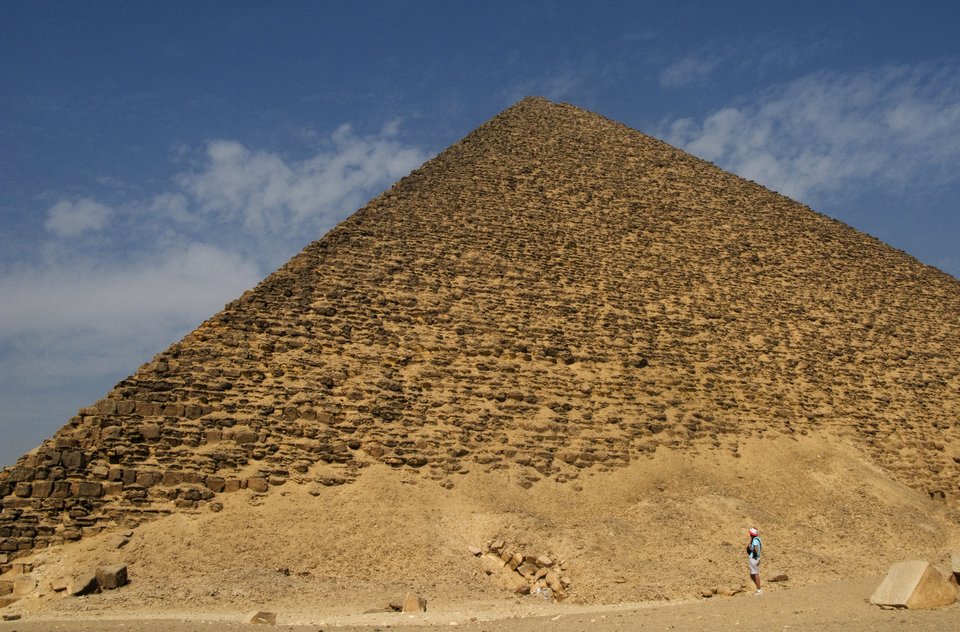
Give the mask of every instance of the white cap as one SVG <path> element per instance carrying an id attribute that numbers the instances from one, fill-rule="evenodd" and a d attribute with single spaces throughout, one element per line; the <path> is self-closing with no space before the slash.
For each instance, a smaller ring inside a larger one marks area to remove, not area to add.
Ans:
<path id="1" fill-rule="evenodd" d="M 753 536 L 757 536 L 759 532 L 758 531 L 756 528 L 750 528 L 749 531 L 749 535 Z"/>

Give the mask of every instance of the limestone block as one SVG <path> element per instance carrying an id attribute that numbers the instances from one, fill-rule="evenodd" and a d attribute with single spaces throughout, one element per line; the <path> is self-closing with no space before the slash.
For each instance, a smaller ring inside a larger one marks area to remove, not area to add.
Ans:
<path id="1" fill-rule="evenodd" d="M 233 492 L 238 491 L 241 487 L 241 481 L 237 479 L 229 479 L 225 481 L 224 492 Z"/>
<path id="2" fill-rule="evenodd" d="M 407 593 L 404 600 L 402 608 L 402 612 L 426 612 L 427 603 L 426 599 L 413 593 Z"/>
<path id="3" fill-rule="evenodd" d="M 34 468 L 21 465 L 17 465 L 6 470 L 7 480 L 12 483 L 31 481 L 36 478 Z"/>
<path id="4" fill-rule="evenodd" d="M 21 598 L 34 592 L 37 587 L 37 580 L 31 575 L 21 575 L 13 580 L 12 593 L 12 597 Z"/>
<path id="5" fill-rule="evenodd" d="M 97 568 L 95 573 L 96 581 L 99 587 L 104 590 L 111 590 L 121 587 L 127 583 L 127 565 L 110 565 Z"/>
<path id="6" fill-rule="evenodd" d="M 163 474 L 154 470 L 139 470 L 136 474 L 135 483 L 145 488 L 149 488 L 156 484 L 160 483 L 163 479 Z"/>
<path id="7" fill-rule="evenodd" d="M 926 561 L 919 560 L 896 563 L 892 566 L 884 579 L 870 598 L 871 603 L 878 605 L 900 607 L 912 609 L 932 608 L 950 605 L 955 602 L 957 589 L 932 565 Z"/>
<path id="8" fill-rule="evenodd" d="M 954 577 L 958 580 L 960 580 L 960 551 L 955 551 L 951 553 L 951 571 Z"/>
<path id="9" fill-rule="evenodd" d="M 261 477 L 254 477 L 247 479 L 247 488 L 255 492 L 260 493 L 265 493 L 268 489 L 268 485 L 266 479 Z"/>
<path id="10" fill-rule="evenodd" d="M 71 487 L 72 496 L 86 498 L 97 498 L 101 496 L 103 492 L 103 487 L 101 483 L 89 481 L 79 481 L 73 483 Z"/>
<path id="11" fill-rule="evenodd" d="M 94 593 L 99 590 L 99 586 L 95 572 L 85 572 L 71 581 L 67 590 L 68 595 L 73 596 L 80 596 Z"/>
<path id="12" fill-rule="evenodd" d="M 222 477 L 211 476 L 206 478 L 205 483 L 208 488 L 212 491 L 216 493 L 220 493 L 224 491 L 226 482 Z"/>
<path id="13" fill-rule="evenodd" d="M 154 441 L 160 438 L 161 434 L 161 430 L 159 425 L 154 423 L 148 423 L 142 425 L 140 428 L 140 432 L 144 439 L 148 441 Z"/>
<path id="14" fill-rule="evenodd" d="M 32 488 L 32 497 L 37 498 L 45 498 L 50 496 L 53 490 L 53 481 L 43 480 L 45 481 L 34 481 Z"/>

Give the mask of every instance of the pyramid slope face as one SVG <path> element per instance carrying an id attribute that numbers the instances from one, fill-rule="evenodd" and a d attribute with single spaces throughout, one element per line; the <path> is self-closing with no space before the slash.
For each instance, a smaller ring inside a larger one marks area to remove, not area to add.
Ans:
<path id="1" fill-rule="evenodd" d="M 244 488 L 263 492 L 287 482 L 351 483 L 371 460 L 419 473 L 449 488 L 469 469 L 509 469 L 523 488 L 548 478 L 572 484 L 585 469 L 611 470 L 665 447 L 681 450 L 694 446 L 736 451 L 741 438 L 774 430 L 790 434 L 829 429 L 862 445 L 865 454 L 912 487 L 948 498 L 956 494 L 960 440 L 960 282 L 864 234 L 627 127 L 568 105 L 528 98 L 491 120 L 382 194 L 259 284 L 74 417 L 48 441 L 0 474 L 0 554 L 15 554 L 169 512 L 217 506 L 217 495 Z"/>

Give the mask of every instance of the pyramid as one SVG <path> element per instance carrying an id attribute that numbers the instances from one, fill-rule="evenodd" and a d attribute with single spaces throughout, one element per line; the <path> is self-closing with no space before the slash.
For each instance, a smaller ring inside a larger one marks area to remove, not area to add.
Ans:
<path id="1" fill-rule="evenodd" d="M 519 488 L 534 489 L 547 481 L 575 488 L 585 472 L 615 472 L 660 450 L 714 450 L 737 455 L 745 438 L 773 433 L 795 437 L 827 429 L 858 446 L 871 463 L 917 491 L 950 501 L 956 497 L 960 440 L 960 282 L 852 228 L 637 131 L 570 105 L 530 97 L 504 111 L 384 192 L 261 282 L 74 416 L 52 437 L 0 473 L 0 554 L 8 561 L 48 546 L 81 539 L 116 525 L 131 527 L 167 514 L 217 510 L 232 491 L 267 494 L 285 484 L 352 485 L 373 462 L 452 490 L 467 471 L 505 472 Z"/>

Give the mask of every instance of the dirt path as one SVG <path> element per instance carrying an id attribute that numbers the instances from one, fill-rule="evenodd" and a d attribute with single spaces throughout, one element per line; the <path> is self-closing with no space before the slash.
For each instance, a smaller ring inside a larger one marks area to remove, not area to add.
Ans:
<path id="1" fill-rule="evenodd" d="M 407 632 L 434 632 L 442 628 L 455 628 L 467 632 L 531 632 L 545 629 L 554 632 L 615 632 L 633 630 L 684 630 L 689 632 L 798 630 L 824 632 L 854 632 L 906 630 L 933 632 L 956 629 L 960 618 L 960 606 L 925 611 L 885 610 L 869 604 L 868 597 L 882 578 L 869 577 L 765 593 L 761 598 L 748 595 L 702 601 L 593 607 L 549 605 L 515 601 L 499 604 L 473 605 L 457 610 L 433 611 L 416 615 L 389 613 L 325 617 L 323 613 L 299 613 L 295 618 L 278 612 L 278 623 L 273 629 L 295 632 L 310 631 L 372 632 L 394 628 Z M 224 632 L 252 629 L 241 612 L 217 620 L 135 617 L 114 621 L 97 619 L 84 620 L 79 612 L 74 620 L 34 619 L 0 623 L 0 632 L 126 632 L 130 630 L 149 632 Z"/>

